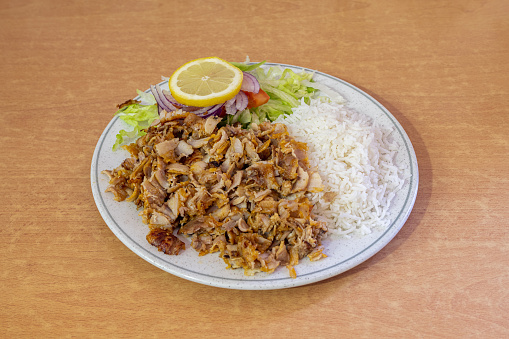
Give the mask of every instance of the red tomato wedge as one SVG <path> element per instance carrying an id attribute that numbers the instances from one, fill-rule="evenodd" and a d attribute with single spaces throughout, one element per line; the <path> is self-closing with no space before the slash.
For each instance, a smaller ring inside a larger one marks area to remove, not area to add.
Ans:
<path id="1" fill-rule="evenodd" d="M 254 108 L 262 105 L 268 102 L 269 100 L 269 95 L 261 89 L 260 89 L 258 93 L 247 92 L 243 92 L 247 95 L 248 99 L 248 104 L 247 108 Z"/>

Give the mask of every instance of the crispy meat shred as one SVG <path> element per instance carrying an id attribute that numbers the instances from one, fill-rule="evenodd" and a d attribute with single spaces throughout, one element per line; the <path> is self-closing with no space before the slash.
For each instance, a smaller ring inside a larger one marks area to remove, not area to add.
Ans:
<path id="1" fill-rule="evenodd" d="M 201 255 L 217 252 L 230 269 L 243 268 L 246 275 L 253 275 L 258 272 L 273 273 L 278 266 L 286 266 L 291 277 L 296 278 L 295 265 L 306 256 L 313 262 L 327 256 L 322 252 L 321 240 L 327 231 L 327 226 L 312 213 L 313 206 L 305 195 L 309 192 L 318 192 L 324 189 L 319 174 L 309 168 L 306 144 L 294 140 L 289 134 L 285 125 L 266 122 L 255 124 L 248 130 L 229 125 L 218 127 L 219 119 L 215 117 L 202 118 L 190 113 L 178 111 L 174 114 L 163 112 L 158 122 L 147 129 L 147 133 L 134 143 L 124 147 L 132 155 L 118 167 L 110 171 L 102 171 L 110 177 L 108 191 L 112 193 L 117 201 L 131 201 L 143 210 L 139 214 L 150 230 L 146 240 L 165 254 L 176 255 L 186 248 L 177 235 L 189 237 L 193 248 Z"/>
<path id="2" fill-rule="evenodd" d="M 134 99 L 130 99 L 125 102 L 121 104 L 117 105 L 117 108 L 121 109 L 121 108 L 134 104 L 141 103 L 141 101 L 133 100 Z"/>

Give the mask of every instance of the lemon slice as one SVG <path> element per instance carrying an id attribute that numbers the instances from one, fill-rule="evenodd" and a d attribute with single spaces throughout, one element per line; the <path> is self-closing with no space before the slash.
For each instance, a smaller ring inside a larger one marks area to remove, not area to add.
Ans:
<path id="1" fill-rule="evenodd" d="M 205 107 L 219 104 L 231 99 L 239 93 L 243 79 L 243 74 L 241 70 L 227 62 L 217 57 L 210 57 L 206 58 L 202 58 L 191 61 L 178 68 L 171 76 L 169 82 L 169 90 L 177 102 L 188 106 Z"/>

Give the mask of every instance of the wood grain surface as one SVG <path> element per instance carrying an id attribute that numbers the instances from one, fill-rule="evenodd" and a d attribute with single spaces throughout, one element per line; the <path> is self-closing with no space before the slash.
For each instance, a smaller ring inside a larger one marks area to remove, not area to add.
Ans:
<path id="1" fill-rule="evenodd" d="M 0 195 L 0 337 L 161 337 L 180 338 L 220 337 L 287 338 L 386 337 L 509 338 L 509 1 L 196 1 L 114 1 L 0 0 L 0 143 L 2 150 Z M 269 291 L 239 291 L 208 287 L 173 276 L 142 260 L 119 241 L 109 229 L 96 208 L 90 186 L 90 165 L 95 145 L 115 111 L 115 105 L 135 96 L 135 89 L 144 89 L 188 60 L 215 55 L 231 61 L 243 61 L 247 55 L 254 61 L 280 62 L 312 68 L 339 77 L 363 89 L 386 106 L 404 127 L 414 146 L 419 162 L 420 184 L 415 207 L 403 229 L 381 252 L 352 270 L 322 282 L 298 288 Z"/>

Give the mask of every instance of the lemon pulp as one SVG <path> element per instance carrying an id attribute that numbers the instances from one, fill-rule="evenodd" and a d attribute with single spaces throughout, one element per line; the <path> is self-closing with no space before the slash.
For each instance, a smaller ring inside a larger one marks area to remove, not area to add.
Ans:
<path id="1" fill-rule="evenodd" d="M 233 98 L 240 90 L 243 78 L 243 73 L 238 68 L 219 58 L 214 57 L 193 60 L 185 64 L 176 70 L 170 78 L 169 83 L 169 89 L 173 96 L 179 103 L 190 106 L 204 107 L 219 104 Z"/>

